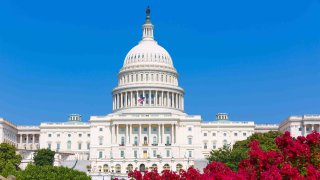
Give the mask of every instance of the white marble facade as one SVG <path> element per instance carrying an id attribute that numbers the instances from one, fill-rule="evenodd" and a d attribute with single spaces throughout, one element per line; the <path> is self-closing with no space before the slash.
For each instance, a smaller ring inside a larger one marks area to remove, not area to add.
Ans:
<path id="1" fill-rule="evenodd" d="M 178 84 L 178 73 L 168 52 L 154 40 L 153 26 L 150 20 L 150 9 L 147 9 L 147 14 L 145 22 L 142 27 L 142 40 L 128 52 L 118 76 L 118 84 L 112 91 L 112 113 L 102 116 L 91 116 L 88 122 L 82 122 L 79 114 L 70 114 L 68 121 L 62 123 L 44 122 L 37 126 L 17 126 L 4 119 L 0 119 L 0 141 L 15 145 L 24 156 L 26 164 L 32 160 L 32 152 L 40 148 L 48 148 L 57 152 L 55 165 L 63 165 L 64 161 L 73 160 L 89 161 L 91 165 L 91 172 L 108 173 L 110 172 L 124 174 L 130 169 L 138 168 L 142 170 L 152 167 L 157 167 L 160 171 L 164 169 L 178 170 L 195 164 L 196 160 L 204 160 L 212 149 L 217 149 L 227 145 L 233 145 L 236 141 L 243 140 L 254 133 L 261 133 L 273 130 L 278 130 L 278 125 L 262 124 L 256 124 L 252 121 L 231 121 L 226 113 L 218 113 L 214 121 L 203 121 L 200 115 L 189 115 L 184 112 L 184 91 Z M 290 117 L 279 126 L 281 131 L 289 130 L 296 135 L 304 135 L 314 129 L 319 130 L 320 116 L 304 116 L 302 117 Z"/>

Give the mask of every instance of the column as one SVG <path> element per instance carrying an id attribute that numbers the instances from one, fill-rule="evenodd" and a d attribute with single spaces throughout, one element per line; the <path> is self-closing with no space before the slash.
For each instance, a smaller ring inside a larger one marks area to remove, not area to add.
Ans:
<path id="1" fill-rule="evenodd" d="M 135 105 L 138 106 L 138 104 L 139 92 L 137 90 L 136 93 Z"/>
<path id="2" fill-rule="evenodd" d="M 171 131 L 171 145 L 175 144 L 174 143 L 174 124 L 172 124 Z"/>
<path id="3" fill-rule="evenodd" d="M 133 139 L 132 138 L 134 137 L 133 132 L 133 126 L 132 128 L 133 124 L 130 124 L 130 142 L 128 142 L 132 144 L 133 143 Z"/>
<path id="4" fill-rule="evenodd" d="M 166 94 L 167 94 L 166 102 L 166 106 L 169 107 L 169 92 L 167 90 Z"/>
<path id="5" fill-rule="evenodd" d="M 35 139 L 35 135 L 33 133 L 32 138 L 32 150 L 34 148 L 34 144 L 35 140 L 33 139 Z"/>
<path id="6" fill-rule="evenodd" d="M 158 130 L 157 135 L 158 133 L 157 139 L 157 143 L 159 146 L 160 142 L 160 124 L 158 124 Z"/>
<path id="7" fill-rule="evenodd" d="M 151 95 L 151 90 L 149 90 L 149 106 L 151 106 L 152 100 L 152 95 L 151 97 L 152 93 Z"/>
<path id="8" fill-rule="evenodd" d="M 127 125 L 126 123 L 126 132 L 125 141 L 127 146 L 129 143 L 129 136 L 128 138 L 129 135 L 129 131 L 128 133 L 129 127 L 128 123 Z"/>
<path id="9" fill-rule="evenodd" d="M 151 124 L 149 124 L 148 133 L 148 141 L 149 147 L 152 143 L 151 138 L 152 140 L 151 135 Z"/>
<path id="10" fill-rule="evenodd" d="M 162 129 L 161 142 L 162 144 L 166 144 L 164 142 L 164 124 L 162 124 Z"/>
<path id="11" fill-rule="evenodd" d="M 159 92 L 155 91 L 155 101 L 154 102 L 157 107 L 158 105 L 158 93 Z"/>
<path id="12" fill-rule="evenodd" d="M 111 144 L 114 144 L 114 140 L 115 139 L 114 135 L 115 137 L 114 132 L 114 125 L 112 124 L 110 128 L 111 128 Z"/>
<path id="13" fill-rule="evenodd" d="M 120 108 L 119 103 L 120 105 L 119 94 L 115 95 L 117 96 L 117 109 L 119 109 Z"/>
<path id="14" fill-rule="evenodd" d="M 130 107 L 133 107 L 134 104 L 133 99 L 133 91 L 131 91 L 130 94 L 130 99 L 131 97 L 130 103 Z"/>
<path id="15" fill-rule="evenodd" d="M 307 135 L 306 128 L 306 124 L 304 124 L 304 136 Z"/>
<path id="16" fill-rule="evenodd" d="M 26 134 L 26 144 L 30 143 L 29 142 L 29 137 L 28 136 L 30 135 Z"/>
<path id="17" fill-rule="evenodd" d="M 161 96 L 160 101 L 160 105 L 163 106 L 164 106 L 164 102 L 163 104 L 164 100 L 164 94 L 163 90 Z"/>
<path id="18" fill-rule="evenodd" d="M 20 134 L 20 144 L 22 144 L 22 134 Z"/>
<path id="19" fill-rule="evenodd" d="M 182 94 L 182 100 L 181 98 L 182 102 L 181 101 L 182 104 L 182 110 L 184 110 L 184 98 Z"/>
<path id="20" fill-rule="evenodd" d="M 117 128 L 116 131 L 116 144 L 119 144 L 119 124 L 117 124 L 116 127 Z"/>
<path id="21" fill-rule="evenodd" d="M 142 143 L 141 138 L 141 127 L 142 127 L 140 123 L 139 126 L 139 140 L 138 144 L 141 146 L 142 144 L 141 141 Z"/>
<path id="22" fill-rule="evenodd" d="M 315 130 L 314 129 L 314 124 L 312 124 L 312 128 L 311 131 Z"/>
<path id="23" fill-rule="evenodd" d="M 145 91 L 143 89 L 143 97 L 145 98 L 143 102 L 143 107 L 145 105 L 146 99 L 145 95 Z"/>

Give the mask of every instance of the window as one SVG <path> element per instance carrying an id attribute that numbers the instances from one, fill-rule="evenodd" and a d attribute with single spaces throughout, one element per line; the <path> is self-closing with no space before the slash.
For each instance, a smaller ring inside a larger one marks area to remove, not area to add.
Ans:
<path id="1" fill-rule="evenodd" d="M 56 149 L 59 150 L 60 148 L 60 143 L 57 143 L 57 145 Z"/>
<path id="2" fill-rule="evenodd" d="M 121 140 L 121 145 L 125 145 L 124 144 L 125 139 L 122 135 Z"/>
<path id="3" fill-rule="evenodd" d="M 192 138 L 188 138 L 188 144 L 191 145 L 192 143 Z"/>
<path id="4" fill-rule="evenodd" d="M 99 128 L 99 131 L 103 131 L 103 128 Z"/>
<path id="5" fill-rule="evenodd" d="M 99 139 L 99 145 L 103 145 L 103 137 L 100 136 Z"/>
<path id="6" fill-rule="evenodd" d="M 165 128 L 166 132 L 170 132 L 170 128 Z"/>
<path id="7" fill-rule="evenodd" d="M 60 134 L 57 134 L 57 137 L 60 137 Z"/>
<path id="8" fill-rule="evenodd" d="M 90 137 L 90 134 L 87 134 L 88 137 Z"/>
<path id="9" fill-rule="evenodd" d="M 48 149 L 52 150 L 51 149 L 51 143 L 48 143 Z"/>
<path id="10" fill-rule="evenodd" d="M 243 136 L 246 136 L 248 134 L 244 133 L 243 132 Z"/>
<path id="11" fill-rule="evenodd" d="M 134 157 L 137 158 L 137 151 L 135 149 L 134 153 Z"/>
<path id="12" fill-rule="evenodd" d="M 216 133 L 212 133 L 212 136 L 216 136 Z"/>
<path id="13" fill-rule="evenodd" d="M 227 140 L 223 140 L 223 146 L 227 146 Z"/>
<path id="14" fill-rule="evenodd" d="M 153 157 L 156 157 L 156 152 L 158 151 L 154 150 L 153 151 Z"/>
<path id="15" fill-rule="evenodd" d="M 146 132 L 147 132 L 147 128 L 143 128 L 143 131 Z"/>
<path id="16" fill-rule="evenodd" d="M 48 133 L 48 137 L 51 137 L 53 135 L 49 134 Z"/>
<path id="17" fill-rule="evenodd" d="M 68 141 L 67 144 L 67 149 L 70 150 L 71 148 L 71 141 Z"/>
<path id="18" fill-rule="evenodd" d="M 207 149 L 207 143 L 204 143 L 204 149 Z"/>
<path id="19" fill-rule="evenodd" d="M 78 143 L 78 150 L 81 150 L 82 146 L 82 143 Z"/>
<path id="20" fill-rule="evenodd" d="M 225 133 L 222 135 L 227 136 L 227 134 Z"/>
<path id="21" fill-rule="evenodd" d="M 166 157 L 170 157 L 170 150 L 167 150 L 166 153 Z"/>
<path id="22" fill-rule="evenodd" d="M 213 149 L 216 149 L 216 144 L 217 143 L 213 142 Z"/>
<path id="23" fill-rule="evenodd" d="M 120 151 L 120 154 L 123 159 L 124 157 L 124 151 L 122 151 L 124 150 Z"/>
<path id="24" fill-rule="evenodd" d="M 188 127 L 188 131 L 192 131 L 192 127 Z"/>
<path id="25" fill-rule="evenodd" d="M 138 145 L 138 137 L 136 135 L 134 138 L 134 145 Z"/>
<path id="26" fill-rule="evenodd" d="M 188 151 L 188 156 L 191 157 L 192 157 L 192 151 Z"/>
<path id="27" fill-rule="evenodd" d="M 155 135 L 153 138 L 153 144 L 157 144 L 157 137 Z"/>
<path id="28" fill-rule="evenodd" d="M 90 143 L 87 143 L 87 148 L 89 151 L 90 147 Z"/>
<path id="29" fill-rule="evenodd" d="M 134 128 L 134 131 L 137 132 L 138 132 L 138 128 Z"/>
<path id="30" fill-rule="evenodd" d="M 238 133 L 234 133 L 234 136 L 238 136 Z"/>
<path id="31" fill-rule="evenodd" d="M 205 133 L 202 135 L 207 136 L 207 133 Z"/>
<path id="32" fill-rule="evenodd" d="M 77 136 L 82 137 L 82 134 L 80 134 Z"/>
<path id="33" fill-rule="evenodd" d="M 99 159 L 102 159 L 103 155 L 103 152 L 101 151 L 99 151 Z"/>
<path id="34" fill-rule="evenodd" d="M 168 144 L 169 146 L 170 142 L 170 137 L 168 135 L 166 138 L 166 144 Z"/>
<path id="35" fill-rule="evenodd" d="M 157 131 L 156 128 L 153 128 L 153 132 L 156 132 Z"/>
<path id="36" fill-rule="evenodd" d="M 300 126 L 299 131 L 302 131 L 302 128 Z"/>
<path id="37" fill-rule="evenodd" d="M 71 134 L 68 134 L 68 137 L 71 137 Z"/>

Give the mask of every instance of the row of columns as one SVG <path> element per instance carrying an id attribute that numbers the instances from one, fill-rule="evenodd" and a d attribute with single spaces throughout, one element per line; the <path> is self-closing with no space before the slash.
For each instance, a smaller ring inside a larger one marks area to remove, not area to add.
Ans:
<path id="1" fill-rule="evenodd" d="M 142 145 L 146 142 L 144 142 L 144 137 L 147 137 L 147 141 L 146 144 L 151 145 L 153 144 L 153 137 L 151 131 L 156 125 L 157 130 L 155 136 L 156 134 L 157 140 L 156 144 L 165 144 L 167 143 L 165 137 L 165 130 L 169 125 L 170 131 L 170 144 L 172 145 L 176 143 L 176 132 L 177 128 L 176 124 L 146 124 L 115 124 L 111 126 L 112 142 L 114 144 L 121 144 L 120 133 L 120 126 L 122 126 L 122 128 L 125 128 L 125 139 L 124 143 L 127 144 L 134 144 L 134 137 L 137 136 L 138 138 L 138 145 Z M 143 128 L 147 128 L 147 132 L 146 136 L 142 135 L 142 130 Z M 138 134 L 134 136 L 133 129 L 134 128 L 138 128 Z"/>
<path id="2" fill-rule="evenodd" d="M 184 98 L 182 93 L 179 93 L 167 91 L 142 90 L 144 91 L 133 91 L 121 92 L 113 95 L 113 110 L 130 107 L 145 106 L 154 106 L 169 107 L 184 110 Z M 139 97 L 143 97 L 144 99 L 143 101 L 139 102 Z"/>
<path id="3" fill-rule="evenodd" d="M 20 144 L 20 146 L 23 146 L 23 144 L 27 145 L 23 147 L 21 147 L 19 148 L 28 149 L 37 149 L 39 145 L 39 141 L 40 135 L 38 134 L 18 134 L 18 144 Z M 36 143 L 36 138 L 38 138 L 38 140 Z M 24 138 L 25 138 L 25 142 L 24 142 Z M 37 143 L 38 145 L 35 144 Z"/>
<path id="4" fill-rule="evenodd" d="M 307 127 L 307 126 L 312 129 L 309 130 L 309 132 L 312 132 L 314 130 L 320 131 L 320 124 L 305 124 L 303 125 L 304 131 L 304 135 L 307 135 L 308 134 Z M 315 128 L 315 126 L 318 126 L 318 129 Z"/>

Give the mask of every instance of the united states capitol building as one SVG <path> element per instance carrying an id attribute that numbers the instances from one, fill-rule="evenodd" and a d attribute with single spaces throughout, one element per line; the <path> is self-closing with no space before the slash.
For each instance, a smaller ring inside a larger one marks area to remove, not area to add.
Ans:
<path id="1" fill-rule="evenodd" d="M 152 167 L 156 167 L 160 170 L 169 169 L 176 171 L 182 168 L 185 169 L 190 166 L 200 167 L 212 149 L 217 149 L 227 145 L 232 145 L 237 141 L 245 139 L 254 133 L 261 133 L 271 131 L 291 131 L 295 136 L 308 134 L 315 129 L 319 131 L 320 115 L 290 116 L 280 124 L 256 124 L 252 121 L 235 121 L 228 118 L 228 113 L 219 113 L 210 121 L 204 121 L 200 115 L 189 115 L 184 110 L 184 89 L 179 86 L 179 77 L 170 54 L 154 40 L 154 27 L 150 19 L 150 8 L 146 12 L 146 19 L 142 29 L 142 40 L 126 54 L 123 65 L 118 74 L 118 84 L 112 91 L 112 113 L 101 116 L 91 116 L 88 122 L 81 120 L 81 115 L 71 114 L 65 122 L 44 122 L 37 126 L 18 126 L 3 118 L 0 118 L 0 141 L 15 145 L 23 156 L 21 167 L 25 167 L 32 159 L 33 152 L 40 148 L 47 148 L 56 151 L 55 164 L 72 167 L 93 173 L 105 173 L 126 174 L 129 170 L 137 168 L 143 171 Z"/>

